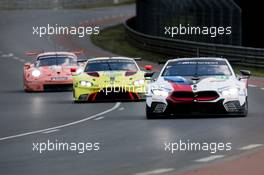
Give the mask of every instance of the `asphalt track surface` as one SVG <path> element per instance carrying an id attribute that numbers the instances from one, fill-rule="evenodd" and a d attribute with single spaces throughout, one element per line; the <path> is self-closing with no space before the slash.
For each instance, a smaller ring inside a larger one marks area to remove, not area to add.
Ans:
<path id="1" fill-rule="evenodd" d="M 40 10 L 18 11 L 0 11 L 0 18 L 0 135 L 0 174 L 7 175 L 44 175 L 48 174 L 79 175 L 100 175 L 104 174 L 119 175 L 142 174 L 140 175 L 174 173 L 180 170 L 203 165 L 212 161 L 223 160 L 244 153 L 246 149 L 240 148 L 255 148 L 254 144 L 264 144 L 264 111 L 263 106 L 264 92 L 263 87 L 249 87 L 249 114 L 247 118 L 235 118 L 227 117 L 217 118 L 209 116 L 201 118 L 183 118 L 172 120 L 145 120 L 145 102 L 119 102 L 87 104 L 73 104 L 71 92 L 41 93 L 24 93 L 22 85 L 22 72 L 23 64 L 31 59 L 25 57 L 24 52 L 31 50 L 54 50 L 56 42 L 56 48 L 75 49 L 82 47 L 87 49 L 87 55 L 94 56 L 113 55 L 92 46 L 87 38 L 71 38 L 66 41 L 60 38 L 51 39 L 46 37 L 42 38 L 32 35 L 32 26 L 52 24 L 75 25 L 96 24 L 100 26 L 105 26 L 117 23 L 129 16 L 134 14 L 134 6 L 125 6 L 87 10 Z M 181 151 L 171 154 L 164 150 L 164 143 L 179 141 L 179 139 L 185 141 L 189 140 L 193 142 L 232 142 L 232 150 L 227 152 L 218 152 L 213 155 L 206 151 L 195 152 Z M 58 151 L 46 152 L 41 154 L 33 150 L 33 143 L 40 142 L 47 142 L 47 140 L 66 142 L 100 142 L 100 150 L 87 152 L 83 154 L 67 151 Z"/>

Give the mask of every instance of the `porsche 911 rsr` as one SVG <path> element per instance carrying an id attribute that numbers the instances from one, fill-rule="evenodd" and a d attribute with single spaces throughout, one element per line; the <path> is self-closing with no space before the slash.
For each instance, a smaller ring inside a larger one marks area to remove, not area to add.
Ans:
<path id="1" fill-rule="evenodd" d="M 145 72 L 140 70 L 135 60 L 131 58 L 121 57 L 103 57 L 101 58 L 97 58 L 89 59 L 87 62 L 83 72 L 74 76 L 73 97 L 74 95 L 75 102 L 89 102 L 111 100 L 138 100 L 145 99 L 146 89 L 147 82 L 145 78 Z M 146 69 L 151 70 L 151 66 L 145 66 Z"/>
<path id="2" fill-rule="evenodd" d="M 29 55 L 32 56 L 37 55 L 33 63 L 24 63 L 24 90 L 28 92 L 31 91 L 39 91 L 68 90 L 72 89 L 73 80 L 71 73 L 71 69 L 78 69 L 77 57 L 74 53 L 66 52 L 48 52 L 44 53 L 37 54 L 37 53 Z"/>
<path id="3" fill-rule="evenodd" d="M 226 59 L 218 58 L 183 58 L 179 59 L 169 60 L 165 65 L 156 81 L 149 85 L 148 92 L 146 99 L 146 114 L 148 119 L 152 118 L 166 116 L 196 114 L 198 115 L 203 114 L 231 114 L 235 115 L 246 116 L 248 111 L 248 103 L 247 99 L 248 97 L 247 88 L 248 84 L 247 81 L 250 75 L 250 71 L 241 71 L 242 75 L 240 76 L 236 76 L 230 64 Z"/>

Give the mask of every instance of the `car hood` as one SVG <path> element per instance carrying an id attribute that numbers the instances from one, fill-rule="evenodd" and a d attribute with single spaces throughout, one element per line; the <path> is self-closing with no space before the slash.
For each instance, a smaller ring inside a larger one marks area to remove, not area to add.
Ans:
<path id="1" fill-rule="evenodd" d="M 45 66 L 37 68 L 42 72 L 46 74 L 55 75 L 64 74 L 71 75 L 71 67 L 65 66 Z"/>
<path id="2" fill-rule="evenodd" d="M 222 89 L 228 87 L 236 86 L 240 86 L 240 82 L 235 78 L 237 77 L 229 76 L 218 76 L 202 77 L 196 78 L 190 77 L 175 76 L 171 77 L 162 77 L 157 80 L 156 84 L 164 85 L 165 86 L 169 86 L 173 87 L 173 89 L 177 91 L 178 90 L 186 89 L 186 87 L 190 87 L 187 89 L 194 89 L 194 86 L 197 91 L 213 90 L 217 90 Z"/>
<path id="3" fill-rule="evenodd" d="M 126 71 L 102 71 L 98 72 L 95 72 L 100 76 L 93 76 L 87 72 L 83 72 L 81 75 L 74 77 L 75 81 L 89 81 L 93 83 L 95 85 L 97 85 L 101 87 L 105 87 L 113 85 L 113 84 L 117 86 L 132 85 L 134 81 L 144 79 L 144 72 L 140 71 L 134 72 L 129 72 L 132 74 L 130 74 Z"/>

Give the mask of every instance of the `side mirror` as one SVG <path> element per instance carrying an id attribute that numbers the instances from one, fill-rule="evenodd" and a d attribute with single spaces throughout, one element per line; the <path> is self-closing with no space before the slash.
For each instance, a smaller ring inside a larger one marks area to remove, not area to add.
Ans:
<path id="1" fill-rule="evenodd" d="M 153 67 L 152 65 L 146 65 L 145 67 L 144 65 L 144 69 L 148 71 L 150 71 L 154 68 Z"/>
<path id="2" fill-rule="evenodd" d="M 24 66 L 25 69 L 30 69 L 31 64 L 29 63 L 25 63 Z"/>
<path id="3" fill-rule="evenodd" d="M 75 76 L 77 73 L 77 68 L 73 67 L 74 68 L 70 68 L 70 69 L 72 76 Z"/>
<path id="4" fill-rule="evenodd" d="M 246 79 L 250 77 L 251 76 L 251 72 L 247 70 L 240 70 L 241 76 L 242 76 L 241 79 Z"/>
<path id="5" fill-rule="evenodd" d="M 73 67 L 75 68 L 72 68 L 70 69 L 71 73 L 75 73 L 77 70 L 77 68 Z"/>

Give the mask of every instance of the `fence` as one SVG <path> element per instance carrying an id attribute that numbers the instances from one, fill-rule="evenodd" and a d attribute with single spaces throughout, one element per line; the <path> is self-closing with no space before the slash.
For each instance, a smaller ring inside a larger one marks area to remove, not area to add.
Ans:
<path id="1" fill-rule="evenodd" d="M 166 37 L 171 37 L 164 34 L 164 27 L 167 26 L 178 27 L 179 25 L 192 27 L 196 28 L 211 27 L 232 27 L 232 33 L 229 35 L 220 35 L 213 37 L 206 35 L 177 35 L 176 39 L 219 44 L 241 45 L 241 38 L 242 30 L 241 26 L 242 12 L 239 6 L 236 5 L 233 0 L 137 0 L 136 30 L 142 33 L 155 36 Z"/>
<path id="2" fill-rule="evenodd" d="M 197 42 L 181 40 L 165 38 L 161 37 L 153 36 L 141 33 L 135 30 L 134 31 L 135 23 L 135 18 L 131 18 L 124 24 L 126 32 L 126 38 L 129 42 L 137 47 L 147 50 L 156 52 L 161 53 L 165 55 L 177 57 L 194 57 L 198 56 L 203 57 L 220 57 L 227 58 L 230 62 L 241 65 L 260 68 L 264 68 L 264 49 L 253 48 L 237 46 L 228 45 L 212 44 Z"/>

